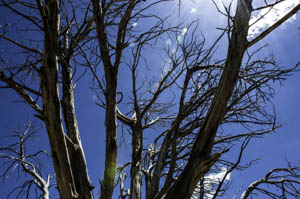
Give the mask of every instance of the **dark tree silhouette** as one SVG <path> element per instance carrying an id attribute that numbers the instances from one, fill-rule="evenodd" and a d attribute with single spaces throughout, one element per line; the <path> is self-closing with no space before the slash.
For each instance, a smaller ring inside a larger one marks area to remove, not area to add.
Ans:
<path id="1" fill-rule="evenodd" d="M 36 116 L 44 125 L 48 136 L 58 192 L 62 199 L 93 199 L 94 187 L 99 186 L 101 199 L 112 199 L 117 184 L 119 184 L 119 197 L 123 199 L 154 199 L 216 198 L 224 195 L 227 189 L 226 177 L 233 171 L 248 168 L 252 163 L 241 165 L 241 158 L 251 139 L 261 137 L 274 131 L 281 125 L 277 124 L 275 111 L 267 109 L 264 104 L 271 101 L 274 91 L 271 82 L 284 80 L 298 69 L 299 63 L 287 68 L 280 66 L 273 57 L 260 58 L 259 53 L 261 49 L 254 46 L 300 10 L 300 3 L 282 18 L 253 38 L 248 37 L 250 16 L 262 9 L 272 9 L 285 0 L 262 1 L 261 7 L 254 8 L 251 0 L 238 0 L 235 12 L 232 12 L 231 4 L 224 11 L 217 7 L 220 15 L 224 15 L 228 20 L 227 27 L 221 28 L 219 37 L 209 45 L 199 32 L 197 21 L 173 25 L 168 17 L 160 16 L 155 10 L 159 5 L 176 3 L 169 0 L 144 1 L 140 0 L 109 0 L 77 1 L 41 0 L 31 1 L 1 0 L 0 6 L 22 21 L 11 26 L 5 25 L 0 34 L 0 41 L 13 47 L 15 51 L 0 55 L 0 76 L 1 88 L 14 90 L 23 101 L 32 108 Z M 105 128 L 106 142 L 104 178 L 100 180 L 100 185 L 91 185 L 84 152 L 81 142 L 75 107 L 74 86 L 81 83 L 77 70 L 83 71 L 83 75 L 92 74 L 91 84 L 97 98 L 96 106 L 105 109 Z M 2 170 L 2 177 L 5 178 L 14 165 L 19 165 L 23 173 L 29 174 L 22 185 L 13 190 L 19 198 L 23 197 L 32 198 L 32 190 L 37 198 L 51 199 L 51 175 L 40 166 L 39 156 L 46 153 L 42 150 L 31 154 L 26 152 L 26 143 L 36 132 L 30 122 L 23 131 L 19 130 L 11 135 L 17 139 L 13 144 L 1 147 L 1 158 L 7 161 Z M 271 170 L 265 177 L 252 183 L 242 194 L 242 198 L 248 198 L 259 192 L 275 198 L 299 197 L 299 167 L 290 166 Z M 123 139 L 131 139 L 131 157 L 126 164 L 117 167 L 119 145 L 118 134 L 123 129 L 128 130 Z M 155 72 L 160 77 L 153 77 L 140 74 L 153 72 L 156 61 L 148 57 L 147 53 L 158 50 L 167 60 Z M 215 53 L 220 42 L 227 39 L 228 43 L 225 58 L 216 58 Z M 229 134 L 219 128 L 227 125 L 236 125 L 245 132 Z M 161 50 L 162 43 L 167 37 L 177 42 L 175 48 L 168 46 Z M 279 195 L 261 186 L 263 184 L 274 185 L 282 191 Z M 224 172 L 224 176 L 217 181 L 208 177 L 210 173 Z M 234 158 L 226 159 L 223 155 L 233 149 L 239 151 Z M 125 74 L 131 81 L 123 82 L 117 78 Z M 138 23 L 144 24 L 142 30 L 136 30 L 133 24 Z M 119 90 L 119 84 L 127 84 L 129 88 L 125 90 Z M 151 140 L 144 141 L 146 133 L 152 133 Z M 14 60 L 12 55 L 18 54 L 22 61 Z M 120 74 L 119 70 L 125 68 L 128 73 Z M 131 173 L 126 184 L 127 172 Z"/>

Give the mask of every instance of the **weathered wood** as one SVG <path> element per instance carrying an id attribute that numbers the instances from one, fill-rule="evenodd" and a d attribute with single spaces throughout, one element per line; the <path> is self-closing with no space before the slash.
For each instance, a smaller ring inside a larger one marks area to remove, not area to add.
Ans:
<path id="1" fill-rule="evenodd" d="M 112 197 L 115 184 L 116 169 L 117 163 L 117 121 L 117 101 L 116 101 L 118 77 L 118 71 L 124 47 L 125 37 L 129 20 L 133 9 L 136 4 L 136 0 L 130 0 L 128 6 L 124 7 L 124 13 L 120 12 L 120 21 L 118 27 L 118 31 L 116 40 L 115 55 L 114 63 L 111 59 L 108 38 L 107 39 L 105 20 L 105 12 L 102 6 L 105 5 L 98 0 L 93 0 L 93 13 L 95 20 L 97 34 L 97 38 L 99 43 L 100 49 L 100 55 L 103 63 L 106 86 L 105 90 L 106 110 L 105 122 L 106 130 L 106 142 L 105 163 L 104 178 L 101 184 L 101 199 L 111 199 Z"/>
<path id="2" fill-rule="evenodd" d="M 62 60 L 61 64 L 62 66 L 62 78 L 63 76 L 62 88 L 63 94 L 61 103 L 62 105 L 64 120 L 66 128 L 68 138 L 70 139 L 71 143 L 67 143 L 71 166 L 75 184 L 78 195 L 83 199 L 92 199 L 93 197 L 92 190 L 93 188 L 90 182 L 88 172 L 85 156 L 82 146 L 81 142 L 75 110 L 74 97 L 73 85 L 72 80 L 72 69 L 69 63 L 69 60 Z"/>
<path id="3" fill-rule="evenodd" d="M 106 89 L 105 97 L 106 101 L 106 113 L 105 117 L 106 135 L 106 140 L 105 163 L 104 178 L 101 184 L 101 199 L 111 199 L 113 194 L 115 180 L 117 161 L 117 127 L 116 118 L 117 120 L 116 109 L 117 80 L 118 66 L 115 68 L 111 62 L 109 53 L 107 36 L 105 30 L 103 11 L 100 2 L 95 0 L 93 2 L 93 9 L 99 45 L 100 45 L 100 55 L 102 59 L 105 73 Z"/>
<path id="4" fill-rule="evenodd" d="M 60 21 L 59 6 L 60 2 L 58 0 L 54 1 L 46 0 L 43 8 L 44 15 L 43 19 L 44 29 L 44 41 L 43 64 L 42 72 L 44 76 L 42 80 L 42 86 L 43 108 L 45 117 L 45 122 L 49 139 L 56 177 L 59 191 L 62 199 L 69 199 L 77 197 L 74 181 L 70 164 L 64 132 L 62 125 L 62 122 L 60 104 L 58 78 L 58 60 L 57 56 L 59 27 Z"/>
<path id="5" fill-rule="evenodd" d="M 133 199 L 141 199 L 141 195 L 142 175 L 142 160 L 143 140 L 143 132 L 141 122 L 138 123 L 140 124 L 133 125 L 132 130 L 132 162 L 130 174 L 131 176 L 131 182 L 130 187 L 131 193 L 130 198 Z"/>

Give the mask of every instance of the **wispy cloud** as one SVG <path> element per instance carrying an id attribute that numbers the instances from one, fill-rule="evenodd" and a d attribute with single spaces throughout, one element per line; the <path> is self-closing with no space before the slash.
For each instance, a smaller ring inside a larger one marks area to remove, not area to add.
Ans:
<path id="1" fill-rule="evenodd" d="M 228 172 L 227 168 L 223 167 L 222 167 L 219 172 L 215 173 L 211 173 L 205 177 L 205 181 L 207 181 L 208 182 L 206 186 L 207 186 L 207 190 L 209 190 L 206 196 L 207 199 L 209 199 L 213 197 L 215 193 L 215 191 L 212 186 L 214 184 L 220 184 L 218 183 L 222 181 L 221 180 L 225 177 L 227 170 Z M 231 173 L 230 173 L 226 176 L 225 181 L 226 181 L 230 180 L 231 176 Z"/>
<path id="2" fill-rule="evenodd" d="M 219 172 L 211 173 L 204 177 L 204 182 L 205 198 L 208 199 L 212 198 L 214 196 L 215 192 L 215 185 L 219 184 L 222 179 L 225 177 L 225 180 L 226 181 L 230 180 L 231 176 L 230 172 L 226 177 L 225 176 L 227 171 L 228 171 L 227 168 L 223 167 L 221 167 Z M 196 188 L 195 193 L 196 196 L 196 192 L 200 190 Z"/>
<path id="3" fill-rule="evenodd" d="M 227 171 L 228 170 L 224 167 L 222 168 L 221 168 L 220 172 L 216 173 L 211 173 L 205 177 L 205 179 L 216 183 L 217 182 L 221 181 L 224 177 Z M 229 180 L 231 176 L 230 177 L 230 173 L 226 176 L 225 180 Z"/>
<path id="4" fill-rule="evenodd" d="M 256 35 L 269 27 L 281 18 L 292 9 L 299 3 L 300 3 L 300 0 L 286 0 L 281 3 L 277 4 L 271 11 L 267 8 L 260 11 L 257 15 L 253 16 L 251 20 L 250 21 L 249 36 L 250 38 L 255 36 Z M 293 16 L 293 17 L 288 20 L 288 22 L 292 22 L 296 19 L 296 15 Z"/>

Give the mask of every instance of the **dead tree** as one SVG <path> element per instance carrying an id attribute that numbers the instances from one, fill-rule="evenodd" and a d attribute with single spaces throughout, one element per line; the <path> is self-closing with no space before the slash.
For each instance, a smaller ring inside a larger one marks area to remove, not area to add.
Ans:
<path id="1" fill-rule="evenodd" d="M 9 193 L 8 197 L 15 192 L 16 194 L 16 198 L 30 198 L 30 192 L 34 192 L 38 193 L 37 188 L 41 194 L 37 194 L 35 198 L 39 197 L 45 199 L 50 199 L 49 195 L 50 189 L 53 185 L 50 181 L 53 176 L 49 174 L 46 175 L 42 170 L 44 166 L 45 162 L 39 157 L 49 155 L 45 150 L 41 150 L 30 153 L 27 151 L 28 147 L 28 142 L 32 141 L 38 132 L 39 128 L 35 127 L 32 123 L 28 123 L 30 124 L 25 125 L 23 129 L 10 129 L 11 135 L 5 139 L 13 139 L 13 142 L 6 146 L 0 146 L 0 158 L 4 160 L 3 165 L 3 172 L 0 177 L 4 180 L 9 177 L 13 170 L 17 168 L 21 170 L 26 174 L 30 175 L 30 178 L 22 183 L 22 185 L 16 187 Z"/>
<path id="2" fill-rule="evenodd" d="M 299 184 L 299 168 L 298 166 L 294 167 L 289 164 L 288 167 L 284 168 L 276 168 L 271 170 L 262 178 L 256 181 L 249 185 L 245 191 L 243 193 L 241 197 L 243 199 L 249 198 L 253 198 L 257 193 L 261 193 L 272 198 L 299 198 L 300 193 L 298 188 Z M 270 191 L 270 186 L 272 186 L 278 189 L 278 193 L 273 193 L 275 192 Z"/>
<path id="3" fill-rule="evenodd" d="M 2 0 L 0 6 L 6 8 L 15 16 L 20 18 L 27 25 L 27 29 L 17 31 L 24 36 L 32 31 L 43 42 L 27 40 L 22 37 L 16 38 L 11 38 L 6 30 L 0 34 L 1 39 L 13 44 L 16 48 L 24 53 L 25 62 L 12 65 L 3 58 L 1 60 L 0 79 L 8 87 L 12 89 L 36 112 L 36 116 L 43 121 L 46 127 L 50 144 L 59 192 L 62 198 L 92 198 L 92 187 L 90 183 L 84 153 L 81 144 L 75 111 L 72 76 L 72 65 L 71 60 L 75 50 L 82 41 L 85 40 L 92 27 L 93 21 L 89 19 L 88 10 L 79 23 L 76 13 L 76 5 L 70 2 L 50 1 L 23 2 L 15 1 L 6 1 Z M 62 78 L 62 99 L 59 95 L 60 78 Z M 26 80 L 30 78 L 34 79 L 37 84 L 28 84 Z M 73 13 L 68 10 L 69 6 L 73 7 Z M 64 25 L 59 19 L 64 18 Z M 63 128 L 63 121 L 66 125 L 66 129 Z M 25 77 L 19 74 L 29 74 Z M 63 112 L 63 119 L 61 116 L 61 109 Z M 62 70 L 62 76 L 59 75 Z M 88 9 L 89 5 L 85 8 Z"/>
<path id="4" fill-rule="evenodd" d="M 219 10 L 228 19 L 228 23 L 212 45 L 207 46 L 205 39 L 199 36 L 196 23 L 169 25 L 170 20 L 152 12 L 159 4 L 168 3 L 168 0 L 147 1 L 137 0 L 94 0 L 90 2 L 58 1 L 28 1 L 2 0 L 0 5 L 25 21 L 25 29 L 16 27 L 18 34 L 11 34 L 12 30 L 5 27 L 0 34 L 0 40 L 14 46 L 14 50 L 22 52 L 24 62 L 18 63 L 6 59 L 6 55 L 1 55 L 0 75 L 1 87 L 13 89 L 34 111 L 36 115 L 45 125 L 49 140 L 58 189 L 61 198 L 93 198 L 92 186 L 90 182 L 84 152 L 81 144 L 74 102 L 75 70 L 88 71 L 93 75 L 92 83 L 98 99 L 97 104 L 105 110 L 105 128 L 106 144 L 104 178 L 100 183 L 101 199 L 112 199 L 117 177 L 120 184 L 120 198 L 142 199 L 142 181 L 145 180 L 146 199 L 181 199 L 194 197 L 197 192 L 200 198 L 209 193 L 214 199 L 225 193 L 225 179 L 233 170 L 246 168 L 251 165 L 241 166 L 241 158 L 251 139 L 261 137 L 279 128 L 275 113 L 268 111 L 262 106 L 262 102 L 269 102 L 274 92 L 269 82 L 283 80 L 298 69 L 299 64 L 289 68 L 279 67 L 274 57 L 257 58 L 256 53 L 261 49 L 254 49 L 255 44 L 300 10 L 299 4 L 277 22 L 250 41 L 248 35 L 250 17 L 255 10 L 272 8 L 283 1 L 279 0 L 271 4 L 264 1 L 265 5 L 259 8 L 252 8 L 252 0 L 239 0 L 233 17 L 229 6 L 225 13 Z M 155 61 L 147 59 L 147 52 L 155 51 L 164 45 L 160 43 L 171 36 L 176 43 L 175 49 L 166 46 L 162 52 L 167 59 L 160 67 L 159 77 L 141 78 L 139 71 L 150 72 L 149 64 Z M 118 149 L 118 121 L 128 128 L 131 147 L 131 158 L 126 164 L 117 168 Z M 120 67 L 126 68 L 131 79 L 129 91 L 118 91 Z M 224 59 L 215 59 L 214 54 L 218 45 L 227 35 L 229 45 Z M 225 124 L 236 124 L 246 128 L 245 132 L 230 133 L 219 129 Z M 225 176 L 216 183 L 205 178 L 212 172 L 219 172 L 226 167 Z M 222 155 L 239 146 L 237 158 L 228 160 Z M 41 180 L 37 187 L 46 198 L 48 193 L 43 188 L 49 186 Z M 126 172 L 130 172 L 130 188 L 125 188 Z M 142 30 L 135 31 L 133 23 L 145 23 Z M 146 147 L 144 141 L 148 132 L 154 135 Z M 244 198 L 258 186 L 254 185 L 245 190 Z M 213 184 L 215 190 L 205 190 L 207 182 Z M 32 31 L 38 40 L 26 39 Z M 22 169 L 27 173 L 36 167 L 31 166 L 31 170 L 25 165 Z M 32 175 L 36 180 L 38 176 Z"/>

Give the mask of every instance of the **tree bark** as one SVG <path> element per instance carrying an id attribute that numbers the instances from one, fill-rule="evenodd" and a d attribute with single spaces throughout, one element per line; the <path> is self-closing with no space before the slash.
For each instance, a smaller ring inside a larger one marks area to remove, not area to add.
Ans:
<path id="1" fill-rule="evenodd" d="M 106 94 L 106 100 L 107 104 L 106 111 L 106 119 L 105 123 L 106 127 L 106 144 L 105 161 L 104 180 L 102 181 L 101 188 L 101 194 L 100 198 L 103 199 L 111 199 L 112 197 L 115 184 L 115 180 L 117 161 L 117 133 L 116 112 L 116 81 L 114 85 L 107 83 L 107 88 L 110 92 Z"/>
<path id="2" fill-rule="evenodd" d="M 141 198 L 141 194 L 142 174 L 142 157 L 143 141 L 143 137 L 142 132 L 143 134 L 142 125 L 140 124 L 134 124 L 132 128 L 132 162 L 130 174 L 131 174 L 130 199 L 139 199 Z"/>
<path id="3" fill-rule="evenodd" d="M 227 104 L 231 96 L 238 77 L 239 70 L 242 64 L 242 59 L 248 44 L 247 39 L 248 30 L 252 7 L 252 0 L 239 0 L 237 6 L 236 13 L 234 18 L 233 29 L 229 44 L 225 66 L 224 70 L 221 77 L 217 91 L 204 123 L 199 132 L 193 147 L 190 157 L 186 166 L 178 179 L 173 185 L 164 199 L 187 199 L 191 197 L 198 182 L 205 174 L 220 156 L 221 155 L 217 154 L 210 156 L 211 151 L 218 128 L 226 112 Z"/>
<path id="4" fill-rule="evenodd" d="M 67 145 L 68 146 L 68 150 L 70 157 L 70 162 L 77 192 L 79 196 L 83 199 L 93 199 L 92 188 L 89 178 L 87 166 L 84 152 L 82 146 L 78 126 L 78 124 L 75 111 L 74 96 L 72 78 L 72 69 L 70 65 L 68 60 L 63 60 L 61 64 L 62 66 L 62 72 L 63 86 L 62 84 L 63 92 L 62 104 L 64 120 L 67 132 L 67 135 L 70 140 Z"/>
<path id="5" fill-rule="evenodd" d="M 136 1 L 132 0 L 129 3 L 129 4 L 120 20 L 118 29 L 115 53 L 115 60 L 114 64 L 112 64 L 108 40 L 106 32 L 105 17 L 107 17 L 103 7 L 101 6 L 105 6 L 105 2 L 101 2 L 101 4 L 99 0 L 93 0 L 93 13 L 95 20 L 96 25 L 97 37 L 99 43 L 100 49 L 100 54 L 103 64 L 105 76 L 106 86 L 104 95 L 106 100 L 106 115 L 105 119 L 106 131 L 106 143 L 105 162 L 104 179 L 101 185 L 101 199 L 111 199 L 112 197 L 115 184 L 116 169 L 117 163 L 117 122 L 116 124 L 117 117 L 116 106 L 117 102 L 116 101 L 118 77 L 118 70 L 120 63 L 124 46 L 125 36 L 129 19 L 134 6 Z"/>
<path id="6" fill-rule="evenodd" d="M 104 178 L 101 185 L 101 199 L 111 199 L 112 197 L 115 183 L 115 179 L 117 162 L 117 141 L 116 104 L 117 84 L 117 80 L 118 68 L 113 66 L 111 62 L 109 52 L 108 45 L 107 36 L 105 32 L 104 17 L 102 11 L 99 1 L 93 1 L 93 8 L 96 25 L 96 29 L 98 34 L 98 40 L 100 47 L 100 53 L 103 63 L 105 74 L 106 86 L 105 90 L 106 108 L 105 122 L 106 130 L 106 142 L 105 163 Z"/>
<path id="7" fill-rule="evenodd" d="M 58 76 L 58 61 L 57 56 L 59 28 L 60 22 L 59 6 L 60 1 L 46 0 L 43 9 L 44 37 L 44 47 L 42 72 L 44 75 L 41 81 L 43 102 L 43 108 L 45 117 L 45 122 L 50 143 L 52 157 L 59 191 L 62 199 L 71 199 L 77 197 L 76 191 L 68 154 L 65 137 L 62 124 L 59 93 Z"/>

